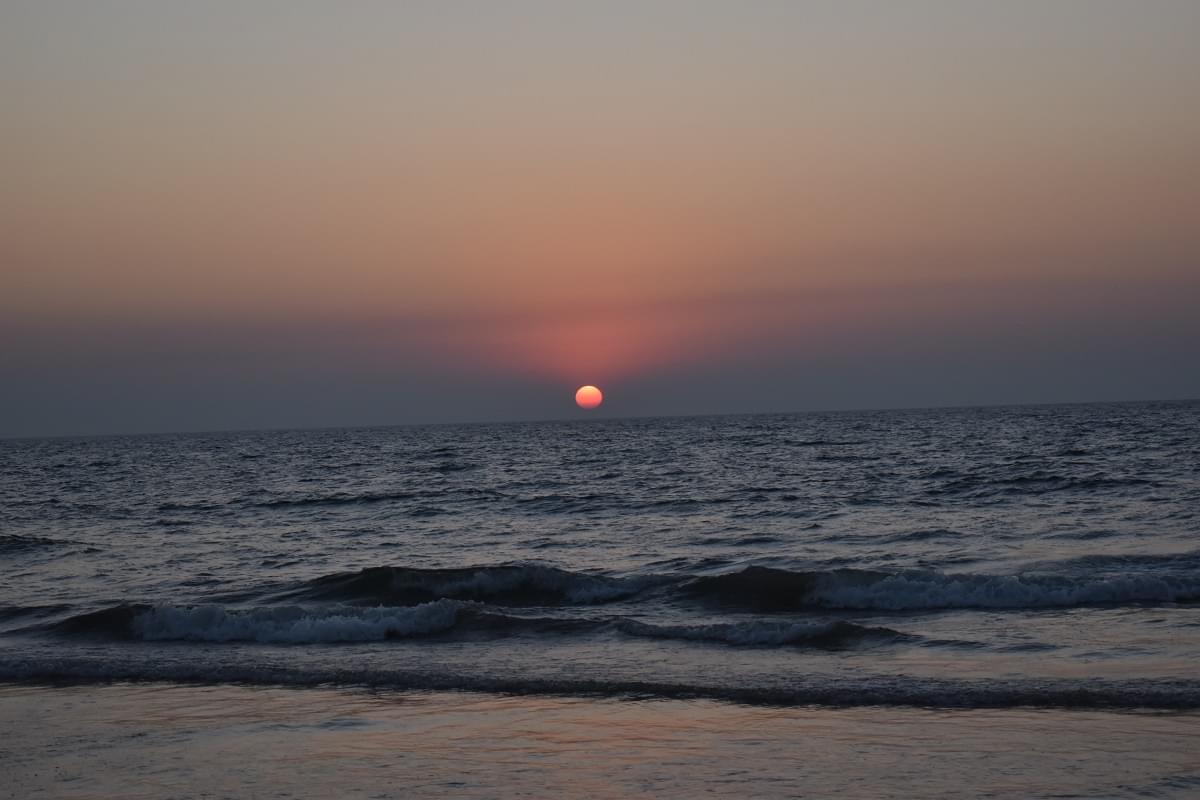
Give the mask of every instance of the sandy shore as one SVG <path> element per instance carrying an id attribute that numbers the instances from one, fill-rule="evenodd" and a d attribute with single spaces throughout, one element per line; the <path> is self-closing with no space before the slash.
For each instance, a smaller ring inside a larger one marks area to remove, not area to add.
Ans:
<path id="1" fill-rule="evenodd" d="M 95 686 L 0 686 L 0 796 L 14 798 L 561 797 L 945 797 L 1128 796 L 1185 797 L 1200 792 L 1200 718 L 1197 714 L 890 709 L 761 708 L 705 701 L 599 700 L 447 693 L 383 693 L 353 690 L 120 684 Z"/>

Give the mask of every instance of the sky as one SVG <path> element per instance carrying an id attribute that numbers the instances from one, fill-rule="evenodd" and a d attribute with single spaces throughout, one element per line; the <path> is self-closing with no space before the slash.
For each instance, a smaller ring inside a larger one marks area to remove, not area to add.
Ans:
<path id="1" fill-rule="evenodd" d="M 1200 397 L 1200 26 L 1200 2 L 1163 0 L 733 2 L 654 0 L 600 2 L 230 2 L 9 0 L 0 12 L 0 436 L 18 436 Z M 605 390 L 605 405 L 590 413 L 574 408 L 574 389 L 587 382 Z"/>

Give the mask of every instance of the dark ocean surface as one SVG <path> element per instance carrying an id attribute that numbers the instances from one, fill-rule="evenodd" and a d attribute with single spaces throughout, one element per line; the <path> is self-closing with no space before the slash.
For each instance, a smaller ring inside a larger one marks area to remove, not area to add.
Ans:
<path id="1" fill-rule="evenodd" d="M 121 681 L 276 687 L 349 687 L 393 691 L 471 691 L 551 698 L 719 701 L 741 708 L 923 709 L 948 713 L 1022 708 L 1066 715 L 1086 711 L 1182 714 L 1196 724 L 1200 691 L 1200 402 L 1177 402 L 651 419 L 0 441 L 0 681 L 20 686 Z"/>
<path id="2" fill-rule="evenodd" d="M 1008 705 L 1200 708 L 1200 404 L 1111 405 L 724 417 L 14 441 L 0 442 L 0 618 L 4 633 L 0 676 L 7 680 L 66 677 L 360 684 L 420 688 L 715 697 L 769 703 Z"/>

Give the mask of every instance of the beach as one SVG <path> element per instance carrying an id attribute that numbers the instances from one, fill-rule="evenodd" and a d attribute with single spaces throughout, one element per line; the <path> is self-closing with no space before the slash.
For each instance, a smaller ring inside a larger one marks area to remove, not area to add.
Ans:
<path id="1" fill-rule="evenodd" d="M 0 587 L 0 753 L 10 797 L 693 797 L 1192 797 L 1199 789 L 1200 553 L 1196 548 L 1200 403 L 1078 405 L 22 440 L 0 442 L 0 553 L 8 578 Z"/>
<path id="2" fill-rule="evenodd" d="M 0 751 L 7 777 L 0 796 L 16 798 L 417 797 L 619 798 L 624 797 L 1029 797 L 1190 796 L 1200 789 L 1200 715 L 1193 713 L 1050 712 L 1033 709 L 993 710 L 770 708 L 705 701 L 502 696 L 474 693 L 411 693 L 354 689 L 112 684 L 106 686 L 0 687 Z"/>

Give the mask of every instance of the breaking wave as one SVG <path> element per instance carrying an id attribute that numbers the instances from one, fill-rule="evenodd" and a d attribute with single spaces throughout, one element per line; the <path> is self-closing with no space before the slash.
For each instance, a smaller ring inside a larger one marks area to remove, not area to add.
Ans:
<path id="1" fill-rule="evenodd" d="M 429 569 L 394 566 L 369 567 L 355 572 L 341 572 L 269 589 L 228 593 L 213 600 L 230 603 L 332 603 L 356 606 L 409 607 L 445 599 L 507 607 L 557 607 L 666 601 L 678 604 L 713 606 L 742 611 L 777 613 L 831 610 L 1029 609 L 1200 602 L 1200 552 L 1167 555 L 1093 556 L 1037 565 L 1019 574 L 947 573 L 921 569 L 879 570 L 848 568 L 802 571 L 753 565 L 734 572 L 700 576 L 677 573 L 625 577 L 579 572 L 538 564 Z"/>
<path id="2" fill-rule="evenodd" d="M 69 634 L 149 641 L 173 641 L 286 643 L 357 642 L 427 635 L 451 629 L 455 624 L 462 605 L 453 601 L 439 601 L 409 608 L 328 608 L 318 609 L 289 606 L 236 610 L 210 605 L 186 607 L 135 605 L 124 605 L 73 617 L 47 627 L 52 631 Z"/>
<path id="3" fill-rule="evenodd" d="M 1026 707 L 1054 709 L 1157 710 L 1200 710 L 1200 680 L 1107 681 L 1059 679 L 986 680 L 885 677 L 800 679 L 780 685 L 728 685 L 712 683 L 592 678 L 492 676 L 436 671 L 336 668 L 294 668 L 280 665 L 226 664 L 135 659 L 116 661 L 83 657 L 27 658 L 0 660 L 0 682 L 101 682 L 124 681 L 210 684 L 223 683 L 310 688 L 329 686 L 357 686 L 406 691 L 461 691 L 526 695 L 547 695 L 634 699 L 708 699 L 754 705 L 785 707 L 809 705 L 834 707 L 897 706 L 969 709 Z"/>
<path id="4" fill-rule="evenodd" d="M 629 635 L 652 638 L 721 643 L 738 646 L 769 646 L 806 645 L 831 648 L 851 645 L 870 639 L 887 640 L 916 639 L 886 627 L 868 627 L 845 621 L 786 622 L 757 620 L 748 622 L 701 625 L 680 625 L 662 626 L 627 620 L 617 626 L 620 631 Z"/>
<path id="5" fill-rule="evenodd" d="M 888 628 L 866 627 L 842 620 L 797 622 L 756 620 L 736 623 L 693 625 L 656 625 L 625 617 L 575 618 L 507 615 L 474 603 L 445 599 L 410 607 L 323 607 L 280 606 L 232 610 L 216 605 L 183 606 L 123 605 L 74 616 L 56 623 L 24 629 L 117 640 L 210 642 L 255 642 L 267 644 L 302 644 L 381 641 L 453 634 L 466 637 L 541 634 L 602 633 L 612 631 L 630 637 L 715 643 L 751 647 L 806 646 L 835 648 L 849 646 L 872 639 L 888 641 L 912 638 Z"/>
<path id="6" fill-rule="evenodd" d="M 704 602 L 759 611 L 798 611 L 812 609 L 880 610 L 1060 608 L 1064 607 L 1200 601 L 1200 575 L 1193 573 L 1152 574 L 1146 573 L 1085 577 L 1043 574 L 1002 575 L 954 574 L 918 570 L 893 572 L 854 569 L 802 572 L 763 567 L 748 567 L 742 571 L 693 579 L 680 588 L 684 594 Z"/>

